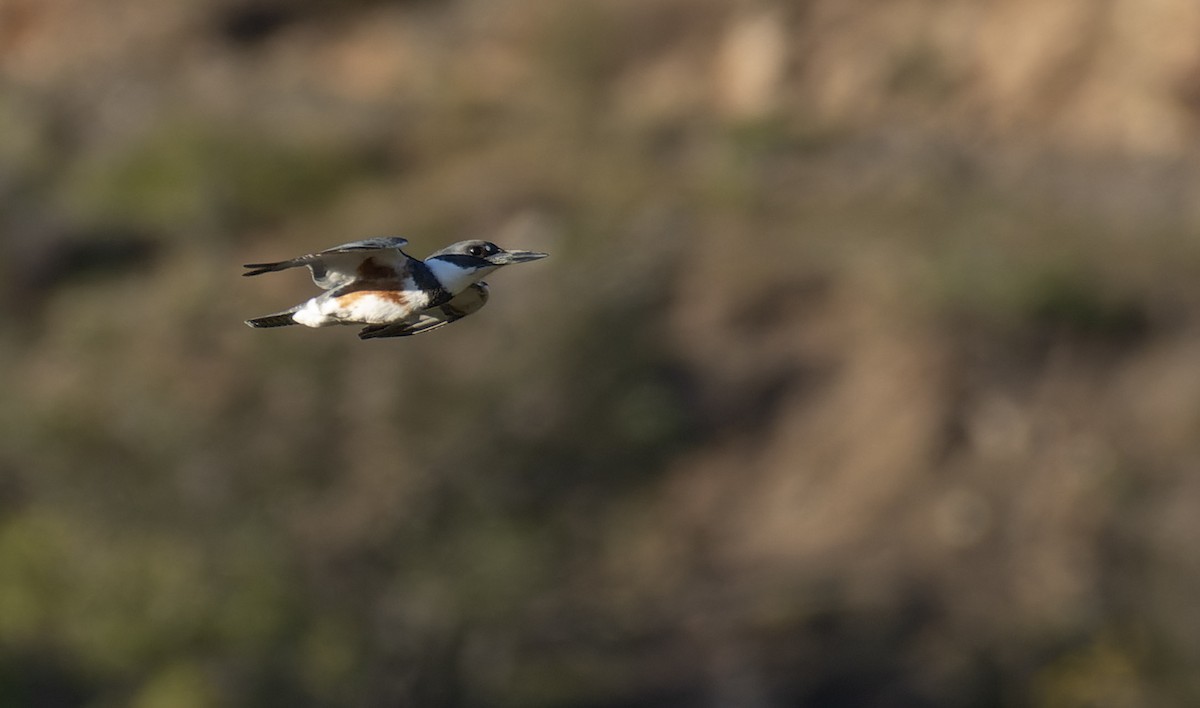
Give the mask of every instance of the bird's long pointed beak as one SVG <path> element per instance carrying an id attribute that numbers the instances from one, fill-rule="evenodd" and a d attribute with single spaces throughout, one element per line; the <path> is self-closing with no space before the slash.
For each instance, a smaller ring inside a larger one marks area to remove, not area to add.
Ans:
<path id="1" fill-rule="evenodd" d="M 540 259 L 549 256 L 545 253 L 520 250 L 507 250 L 492 257 L 490 260 L 498 265 L 505 265 L 526 262 Z"/>

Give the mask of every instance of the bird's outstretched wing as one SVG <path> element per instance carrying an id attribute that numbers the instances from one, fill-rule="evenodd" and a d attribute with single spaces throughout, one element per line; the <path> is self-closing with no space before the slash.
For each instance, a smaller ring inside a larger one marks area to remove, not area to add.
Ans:
<path id="1" fill-rule="evenodd" d="M 362 339 L 409 336 L 430 331 L 449 324 L 477 311 L 485 305 L 489 296 L 488 285 L 483 282 L 477 282 L 444 304 L 427 309 L 412 320 L 391 324 L 367 326 L 357 335 Z"/>
<path id="2" fill-rule="evenodd" d="M 321 288 L 329 290 L 343 286 L 359 279 L 374 277 L 398 277 L 408 258 L 401 250 L 409 241 L 400 237 L 380 237 L 351 242 L 318 252 L 279 262 L 247 264 L 243 267 L 251 269 L 243 276 L 251 276 L 303 266 L 310 268 L 314 282 Z"/>

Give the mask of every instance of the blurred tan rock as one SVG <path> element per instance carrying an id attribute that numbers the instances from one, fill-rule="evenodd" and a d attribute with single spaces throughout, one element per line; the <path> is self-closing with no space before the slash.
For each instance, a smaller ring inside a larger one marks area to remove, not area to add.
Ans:
<path id="1" fill-rule="evenodd" d="M 1185 0 L 1123 1 L 1104 4 L 1076 0 L 1052 3 L 1023 0 L 999 2 L 909 0 L 884 4 L 828 1 L 817 3 L 809 14 L 800 39 L 807 49 L 803 81 L 814 106 L 826 119 L 861 124 L 889 120 L 897 89 L 933 91 L 920 111 L 931 121 L 950 121 L 965 134 L 992 135 L 1021 141 L 1050 142 L 1070 149 L 1158 154 L 1191 148 L 1196 126 L 1180 101 L 1180 86 L 1200 61 L 1200 46 L 1193 40 L 1200 31 L 1200 6 Z"/>
<path id="2" fill-rule="evenodd" d="M 766 8 L 738 15 L 733 19 L 721 40 L 715 67 L 715 93 L 717 105 L 722 113 L 731 118 L 748 119 L 764 116 L 776 108 L 784 77 L 787 59 L 788 41 L 782 13 L 776 9 Z"/>

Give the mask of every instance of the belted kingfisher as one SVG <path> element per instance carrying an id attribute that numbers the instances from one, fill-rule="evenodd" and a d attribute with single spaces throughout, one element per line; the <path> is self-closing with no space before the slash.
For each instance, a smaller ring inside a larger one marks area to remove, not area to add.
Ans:
<path id="1" fill-rule="evenodd" d="M 314 282 L 326 292 L 285 311 L 247 320 L 249 327 L 266 328 L 299 324 L 311 327 L 365 324 L 358 336 L 363 339 L 408 336 L 433 330 L 478 311 L 488 300 L 488 286 L 478 279 L 502 266 L 545 258 L 548 254 L 529 251 L 503 249 L 488 241 L 470 240 L 456 243 L 432 254 L 423 261 L 410 256 L 401 249 L 409 242 L 396 236 L 356 241 L 281 262 L 246 264 L 246 277 L 303 266 L 309 267 Z"/>

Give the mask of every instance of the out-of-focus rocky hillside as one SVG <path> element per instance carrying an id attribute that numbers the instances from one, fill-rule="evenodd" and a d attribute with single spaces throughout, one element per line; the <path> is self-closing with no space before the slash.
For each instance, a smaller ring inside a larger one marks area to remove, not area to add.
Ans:
<path id="1" fill-rule="evenodd" d="M 0 705 L 181 706 L 1188 706 L 1200 701 L 1200 513 L 1200 43 L 1200 8 L 1183 0 L 1089 2 L 808 0 L 804 2 L 444 0 L 214 0 L 0 0 L 0 494 Z M 240 320 L 293 305 L 313 291 L 303 272 L 242 280 L 239 267 L 385 233 L 408 236 L 416 256 L 469 236 L 552 253 L 552 258 L 491 275 L 492 301 L 482 313 L 421 338 L 360 342 L 351 330 L 248 330 Z"/>

